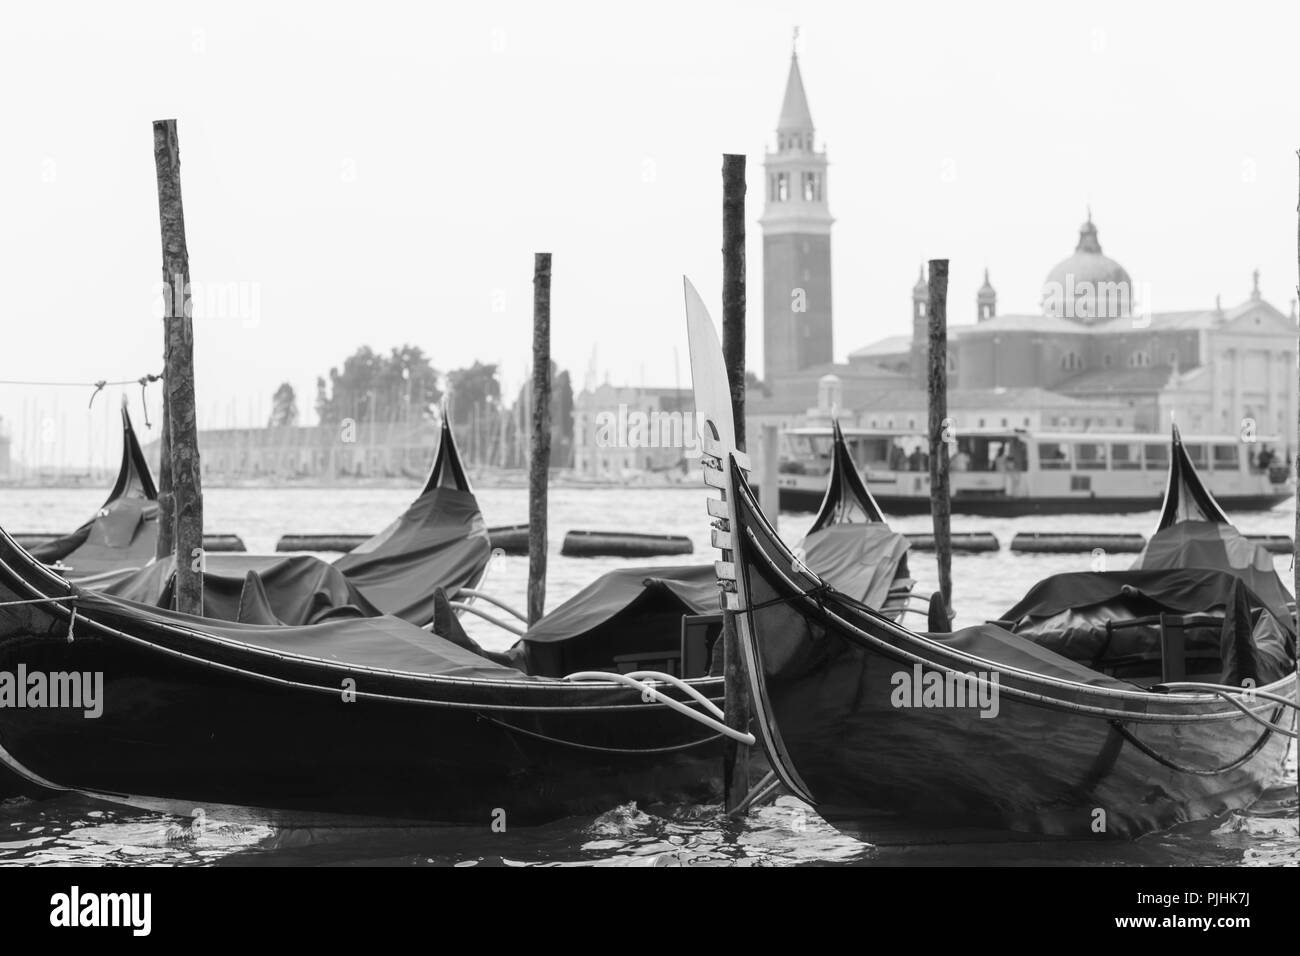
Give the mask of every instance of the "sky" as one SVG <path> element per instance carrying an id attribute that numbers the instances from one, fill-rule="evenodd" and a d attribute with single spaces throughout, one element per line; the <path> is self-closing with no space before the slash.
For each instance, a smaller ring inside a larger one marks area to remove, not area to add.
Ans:
<path id="1" fill-rule="evenodd" d="M 81 381 L 133 379 L 161 368 L 160 253 L 151 120 L 177 119 L 191 274 L 198 294 L 195 343 L 200 426 L 264 423 L 277 384 L 291 382 L 309 423 L 315 379 L 360 346 L 421 345 L 442 371 L 481 361 L 499 363 L 510 395 L 530 368 L 532 254 L 553 253 L 552 356 L 578 383 L 689 384 L 681 285 L 685 273 L 719 312 L 722 153 L 748 155 L 749 363 L 761 371 L 762 153 L 772 146 L 796 25 L 799 56 L 818 137 L 830 159 L 836 358 L 884 336 L 910 332 L 910 291 L 922 259 L 950 258 L 950 323 L 973 321 L 982 271 L 988 267 L 1003 312 L 1037 312 L 1043 277 L 1073 249 L 1089 204 L 1103 248 L 1146 287 L 1157 312 L 1244 301 L 1257 267 L 1264 296 L 1286 312 L 1295 293 L 1300 101 L 1293 58 L 1300 4 L 1015 3 L 673 2 L 635 4 L 555 3 L 397 4 L 133 3 L 129 16 L 96 3 L 27 4 L 7 10 L 1 35 L 0 306 L 5 317 L 0 380 Z M 90 389 L 0 385 L 0 416 L 16 447 L 49 462 L 112 461 L 118 442 L 108 412 L 124 390 L 139 421 L 139 388 L 109 389 L 87 410 Z"/>

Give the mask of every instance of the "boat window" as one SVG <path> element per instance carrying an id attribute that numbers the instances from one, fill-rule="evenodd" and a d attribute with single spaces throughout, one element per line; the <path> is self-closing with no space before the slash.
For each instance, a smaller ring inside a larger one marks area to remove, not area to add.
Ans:
<path id="1" fill-rule="evenodd" d="M 1136 443 L 1114 443 L 1110 446 L 1111 468 L 1117 470 L 1129 470 L 1141 468 L 1141 446 Z"/>
<path id="2" fill-rule="evenodd" d="M 1146 470 L 1167 470 L 1169 466 L 1169 446 L 1163 443 L 1149 444 L 1143 445 L 1144 455 L 1144 466 Z"/>
<path id="3" fill-rule="evenodd" d="M 1099 443 L 1078 443 L 1076 447 L 1077 468 L 1081 470 L 1104 470 L 1106 466 L 1106 445 Z"/>
<path id="4" fill-rule="evenodd" d="M 1239 466 L 1239 455 L 1238 446 L 1234 444 L 1215 444 L 1213 448 L 1213 468 L 1217 470 L 1237 470 Z"/>
<path id="5" fill-rule="evenodd" d="M 1185 448 L 1189 458 L 1193 465 L 1204 470 L 1207 464 L 1206 446 L 1202 444 L 1186 444 Z"/>
<path id="6" fill-rule="evenodd" d="M 1039 442 L 1038 449 L 1040 468 L 1045 469 L 1068 469 L 1070 465 L 1068 450 L 1068 446 L 1057 442 Z"/>

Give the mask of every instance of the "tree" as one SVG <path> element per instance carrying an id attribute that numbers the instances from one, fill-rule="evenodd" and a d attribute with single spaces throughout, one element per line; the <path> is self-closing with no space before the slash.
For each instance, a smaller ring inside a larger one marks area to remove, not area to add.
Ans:
<path id="1" fill-rule="evenodd" d="M 317 410 L 322 424 L 336 424 L 349 417 L 355 421 L 389 423 L 430 418 L 442 395 L 438 385 L 438 373 L 418 346 L 404 345 L 385 355 L 377 353 L 367 346 L 361 347 L 344 361 L 342 369 L 330 368 L 328 395 L 323 378 L 318 380 Z"/>
<path id="2" fill-rule="evenodd" d="M 272 398 L 272 410 L 268 423 L 268 427 L 291 427 L 298 424 L 299 416 L 295 391 L 290 383 L 284 382 L 277 389 Z"/>
<path id="3" fill-rule="evenodd" d="M 499 381 L 497 377 L 498 368 L 497 364 L 485 364 L 476 360 L 471 367 L 454 370 L 448 374 L 448 391 L 450 395 L 450 411 L 453 424 L 462 425 L 470 423 L 473 419 L 475 408 L 479 409 L 480 415 L 499 407 L 501 394 Z"/>
<path id="4" fill-rule="evenodd" d="M 570 373 L 566 370 L 561 372 L 553 359 L 550 368 L 552 385 L 551 394 L 551 467 L 563 468 L 572 466 L 574 439 L 574 423 L 573 418 L 574 398 Z M 531 433 L 532 423 L 530 414 L 532 382 L 527 380 L 520 388 L 510 417 L 510 421 L 520 420 L 525 433 Z M 527 465 L 525 461 L 517 463 L 522 467 Z"/>

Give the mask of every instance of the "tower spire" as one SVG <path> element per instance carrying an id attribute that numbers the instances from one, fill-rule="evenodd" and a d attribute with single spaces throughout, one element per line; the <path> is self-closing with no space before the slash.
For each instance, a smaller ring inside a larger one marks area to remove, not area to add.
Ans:
<path id="1" fill-rule="evenodd" d="M 797 51 L 792 51 L 791 60 L 784 97 L 777 127 L 778 135 L 807 133 L 811 139 L 814 128 L 800 69 Z"/>

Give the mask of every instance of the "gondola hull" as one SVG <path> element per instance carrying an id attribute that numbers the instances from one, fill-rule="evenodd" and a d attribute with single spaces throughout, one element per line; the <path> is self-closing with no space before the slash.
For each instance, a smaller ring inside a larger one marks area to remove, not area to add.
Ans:
<path id="1" fill-rule="evenodd" d="M 1128 837 L 1247 806 L 1281 775 L 1289 741 L 1219 698 L 1178 696 L 1100 686 L 1002 665 L 902 627 L 823 588 L 805 574 L 763 519 L 739 469 L 734 467 L 736 566 L 742 605 L 741 626 L 769 754 L 829 822 L 859 834 L 865 821 L 888 813 L 926 827 L 983 828 L 1066 837 Z M 984 698 L 962 678 L 964 698 L 927 692 L 952 673 L 983 679 Z M 1250 708 L 1259 718 L 1290 728 L 1294 712 L 1261 699 Z M 1260 690 L 1295 699 L 1295 674 Z"/>
<path id="2" fill-rule="evenodd" d="M 1159 722 L 1133 724 L 1056 709 L 1048 704 L 1001 698 L 996 716 L 981 717 L 978 709 L 897 707 L 893 675 L 902 674 L 911 682 L 914 666 L 902 658 L 858 647 L 840 646 L 823 675 L 772 691 L 771 701 L 784 740 L 823 817 L 840 828 L 855 833 L 880 813 L 891 814 L 934 828 L 982 828 L 1067 837 L 1129 837 L 1251 805 L 1281 773 L 1288 740 L 1247 720 L 1227 720 L 1204 726 Z M 1185 769 L 1176 770 L 1140 749 L 1138 744 Z"/>
<path id="3" fill-rule="evenodd" d="M 94 607 L 82 604 L 69 641 L 63 604 L 0 610 L 0 673 L 102 675 L 101 715 L 70 707 L 0 707 L 0 759 L 30 783 L 185 813 L 202 806 L 239 806 L 274 824 L 313 823 L 325 816 L 356 821 L 509 826 L 535 824 L 573 814 L 601 812 L 621 803 L 716 800 L 721 746 L 716 734 L 626 687 L 550 680 L 457 679 L 373 669 L 253 647 L 203 633 L 199 625 L 160 623 L 100 597 Z M 30 588 L 0 588 L 0 600 L 32 599 Z M 694 682 L 709 697 L 721 700 L 721 680 Z"/>

